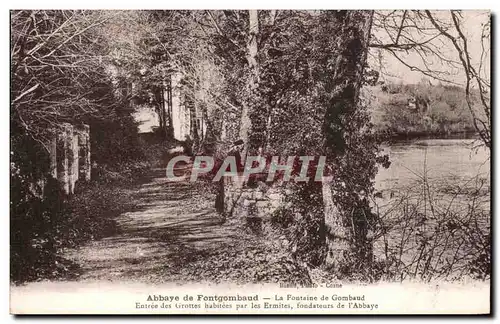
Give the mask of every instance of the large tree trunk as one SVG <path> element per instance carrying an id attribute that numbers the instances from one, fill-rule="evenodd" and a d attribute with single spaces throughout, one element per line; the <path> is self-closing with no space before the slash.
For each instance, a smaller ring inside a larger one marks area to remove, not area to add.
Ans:
<path id="1" fill-rule="evenodd" d="M 164 94 L 163 89 L 160 87 L 156 89 L 156 91 L 155 96 L 157 105 L 156 110 L 158 114 L 159 124 L 160 133 L 162 137 L 163 140 L 165 140 L 165 120 L 164 111 L 165 113 L 164 106 Z"/>
<path id="2" fill-rule="evenodd" d="M 167 76 L 165 84 L 166 94 L 167 94 L 165 100 L 166 98 L 165 104 L 166 102 L 166 114 L 165 123 L 168 125 L 166 130 L 168 139 L 169 138 L 173 138 L 174 134 L 173 133 L 172 110 L 172 75 L 168 73 L 168 78 Z"/>
<path id="3" fill-rule="evenodd" d="M 190 125 L 190 135 L 192 142 L 192 149 L 195 153 L 198 150 L 200 141 L 199 137 L 198 128 L 199 128 L 198 121 L 198 117 L 197 119 L 198 114 L 197 110 L 198 110 L 197 104 L 195 100 L 190 100 L 189 103 Z M 194 89 L 193 94 L 195 90 Z"/>
<path id="4" fill-rule="evenodd" d="M 338 130 L 334 125 L 349 119 L 358 109 L 359 95 L 363 77 L 363 72 L 367 57 L 369 40 L 371 31 L 372 11 L 344 11 L 342 12 L 328 12 L 328 18 L 336 25 L 340 23 L 342 27 L 337 35 L 331 38 L 338 44 L 338 54 L 334 73 L 336 81 L 330 82 L 331 88 L 329 92 L 335 94 L 331 100 L 325 116 L 325 147 L 327 154 L 327 161 L 333 161 L 344 153 L 349 144 L 345 137 L 344 130 Z M 372 251 L 366 239 L 367 229 L 367 224 L 361 217 L 357 206 L 351 206 L 352 210 L 339 209 L 333 198 L 336 194 L 331 184 L 323 183 L 323 199 L 325 207 L 325 221 L 327 252 L 326 263 L 335 268 L 339 266 L 348 264 L 353 261 L 364 264 L 370 261 Z"/>
<path id="5" fill-rule="evenodd" d="M 249 39 L 247 45 L 248 52 L 247 57 L 248 64 L 250 68 L 250 74 L 248 82 L 250 97 L 243 105 L 240 127 L 240 138 L 245 142 L 242 154 L 242 159 L 245 160 L 250 146 L 249 140 L 252 123 L 250 116 L 251 115 L 252 103 L 254 99 L 255 91 L 258 87 L 258 82 L 259 68 L 257 59 L 258 49 L 258 44 L 257 40 L 259 31 L 258 10 L 249 10 Z"/>

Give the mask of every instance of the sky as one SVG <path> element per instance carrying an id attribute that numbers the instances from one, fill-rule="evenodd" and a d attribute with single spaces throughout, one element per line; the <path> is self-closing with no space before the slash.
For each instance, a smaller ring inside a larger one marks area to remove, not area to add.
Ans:
<path id="1" fill-rule="evenodd" d="M 467 10 L 463 12 L 463 30 L 468 40 L 469 51 L 474 62 L 475 60 L 477 66 L 481 56 L 481 42 L 482 24 L 486 22 L 490 19 L 490 12 L 483 10 Z M 384 69 L 387 75 L 383 75 L 385 79 L 405 83 L 418 83 L 424 76 L 419 71 L 412 71 L 400 62 L 388 52 L 382 51 Z M 438 69 L 449 71 L 452 75 L 446 77 L 454 82 L 462 84 L 466 81 L 462 68 L 454 70 L 450 69 L 431 57 L 429 57 L 428 63 L 432 64 Z M 443 40 L 443 44 L 439 44 L 442 53 L 448 57 L 458 60 L 458 54 L 453 48 L 450 40 Z M 401 54 L 405 61 L 413 65 L 422 66 L 420 57 L 416 54 L 409 53 L 409 55 Z M 378 57 L 376 52 L 372 49 L 369 64 L 378 70 Z M 444 20 L 450 19 L 449 11 L 433 11 L 432 13 Z M 489 56 L 486 60 L 485 73 L 490 74 Z M 382 33 L 373 29 L 374 34 L 378 33 L 379 38 L 383 38 Z M 438 81 L 430 80 L 433 84 Z"/>

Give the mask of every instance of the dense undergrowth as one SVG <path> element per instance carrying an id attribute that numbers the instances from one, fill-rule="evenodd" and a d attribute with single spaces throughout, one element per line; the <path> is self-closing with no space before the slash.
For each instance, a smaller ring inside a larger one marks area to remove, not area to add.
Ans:
<path id="1" fill-rule="evenodd" d="M 379 217 L 379 223 L 373 234 L 372 240 L 377 261 L 373 266 L 377 279 L 389 281 L 419 280 L 428 282 L 434 280 L 461 280 L 465 278 L 484 280 L 491 277 L 491 242 L 490 185 L 488 179 L 479 175 L 470 179 L 456 180 L 450 184 L 442 181 L 430 181 L 425 174 L 410 186 L 400 189 L 397 195 L 388 201 L 375 203 L 374 207 Z"/>
<path id="2" fill-rule="evenodd" d="M 81 185 L 77 193 L 71 196 L 67 196 L 61 191 L 57 182 L 51 181 L 45 186 L 44 196 L 40 197 L 26 193 L 27 197 L 22 203 L 17 204 L 11 212 L 16 217 L 11 217 L 11 279 L 16 283 L 44 279 L 67 278 L 78 274 L 78 266 L 60 256 L 65 249 L 76 247 L 91 240 L 97 240 L 117 232 L 115 217 L 132 208 L 133 204 L 129 198 L 130 188 L 139 180 L 143 170 L 141 165 L 133 167 L 129 167 L 123 172 L 101 170 L 101 180 Z M 11 188 L 13 195 L 22 190 L 15 179 L 11 184 Z"/>
<path id="3" fill-rule="evenodd" d="M 321 239 L 322 225 L 310 221 L 302 222 L 296 219 L 297 213 L 285 207 L 278 209 L 262 227 L 261 240 L 270 246 L 280 246 L 278 254 L 266 258 L 272 260 L 282 257 L 307 273 L 308 280 L 315 283 L 336 282 L 381 282 L 416 281 L 420 282 L 470 280 L 489 280 L 491 273 L 491 255 L 490 186 L 487 175 L 479 175 L 470 179 L 456 179 L 450 182 L 429 180 L 425 174 L 407 187 L 399 189 L 395 196 L 387 199 L 371 198 L 371 205 L 374 218 L 370 224 L 368 242 L 373 248 L 373 262 L 364 263 L 361 268 L 354 258 L 344 258 L 343 263 L 336 265 L 335 269 L 350 269 L 346 272 L 333 271 L 323 263 L 311 261 L 321 256 L 324 249 Z M 312 242 L 315 236 L 319 238 L 317 242 Z"/>

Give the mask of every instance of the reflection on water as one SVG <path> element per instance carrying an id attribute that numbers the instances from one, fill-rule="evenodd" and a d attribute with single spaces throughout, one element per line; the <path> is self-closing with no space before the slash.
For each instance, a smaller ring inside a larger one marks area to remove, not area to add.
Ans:
<path id="1" fill-rule="evenodd" d="M 401 278 L 419 278 L 427 280 L 449 279 L 456 280 L 475 273 L 478 264 L 486 270 L 490 259 L 488 255 L 490 240 L 490 169 L 489 150 L 482 147 L 475 147 L 480 143 L 467 139 L 427 139 L 394 144 L 384 148 L 385 153 L 390 155 L 391 164 L 388 169 L 380 169 L 376 179 L 376 189 L 380 193 L 372 202 L 372 206 L 383 226 L 374 227 L 373 249 L 375 258 L 388 264 L 387 273 L 395 273 Z M 426 181 L 421 180 L 425 176 Z"/>
<path id="2" fill-rule="evenodd" d="M 388 169 L 380 168 L 375 180 L 375 185 L 376 189 L 383 192 L 387 190 L 393 190 L 398 188 L 411 186 L 415 182 L 424 174 L 424 170 L 426 170 L 429 181 L 440 180 L 449 180 L 451 181 L 469 179 L 478 175 L 489 183 L 490 173 L 490 168 L 489 149 L 482 147 L 478 147 L 478 141 L 467 139 L 427 139 L 399 143 L 384 147 L 384 152 L 389 155 L 391 165 Z"/>

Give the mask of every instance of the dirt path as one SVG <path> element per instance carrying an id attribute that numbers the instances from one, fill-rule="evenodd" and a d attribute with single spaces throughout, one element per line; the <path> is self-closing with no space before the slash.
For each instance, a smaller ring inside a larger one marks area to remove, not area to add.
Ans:
<path id="1" fill-rule="evenodd" d="M 183 284 L 188 283 L 233 283 L 238 284 L 272 282 L 290 282 L 309 283 L 311 279 L 305 269 L 294 261 L 290 254 L 281 244 L 279 238 L 252 232 L 244 225 L 245 219 L 230 219 L 225 221 L 214 209 L 215 198 L 201 183 L 179 182 L 170 181 L 165 177 L 165 168 L 153 169 L 142 184 L 130 190 L 127 194 L 135 208 L 116 217 L 117 231 L 112 235 L 99 240 L 91 241 L 78 248 L 70 249 L 63 253 L 62 258 L 76 265 L 70 276 L 56 280 L 27 283 L 26 288 L 37 286 L 40 291 L 53 284 L 68 286 L 87 283 L 99 285 L 112 282 L 119 284 L 136 283 L 144 283 L 156 285 L 167 283 Z M 187 165 L 183 170 L 175 170 L 182 172 L 191 167 Z"/>
<path id="2" fill-rule="evenodd" d="M 81 266 L 81 274 L 78 280 L 106 280 L 158 282 L 186 280 L 185 270 L 189 267 L 189 263 L 211 255 L 215 251 L 234 245 L 236 230 L 234 226 L 224 223 L 214 209 L 213 201 L 199 195 L 193 183 L 185 182 L 171 182 L 166 178 L 164 169 L 152 170 L 151 180 L 143 185 L 131 196 L 137 202 L 134 210 L 120 215 L 117 220 L 119 231 L 116 235 L 89 243 L 78 249 L 68 251 L 64 257 L 70 259 Z"/>

